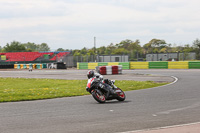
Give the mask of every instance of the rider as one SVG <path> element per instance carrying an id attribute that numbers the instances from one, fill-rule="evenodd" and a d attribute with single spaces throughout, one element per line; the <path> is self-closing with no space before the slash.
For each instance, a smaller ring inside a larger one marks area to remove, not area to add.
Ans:
<path id="1" fill-rule="evenodd" d="M 94 71 L 92 70 L 90 70 L 87 72 L 88 82 L 91 82 L 92 78 L 95 78 L 100 81 L 104 83 L 106 84 L 104 85 L 108 86 L 105 88 L 109 88 L 107 89 L 109 93 L 107 94 L 111 93 L 112 95 L 114 92 L 113 88 L 114 89 L 118 88 L 114 85 L 114 81 L 112 81 L 108 79 L 103 79 L 103 76 L 98 73 L 94 73 Z M 89 91 L 89 89 L 90 88 L 86 87 L 86 90 Z M 107 87 L 109 86 L 111 86 L 111 87 Z M 112 88 L 112 89 L 108 89 L 110 88 Z"/>

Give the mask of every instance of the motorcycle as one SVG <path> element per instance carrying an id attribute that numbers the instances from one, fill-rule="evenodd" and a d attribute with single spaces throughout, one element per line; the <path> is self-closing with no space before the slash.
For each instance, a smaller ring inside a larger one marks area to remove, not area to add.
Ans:
<path id="1" fill-rule="evenodd" d="M 110 100 L 117 99 L 119 101 L 124 101 L 126 97 L 125 93 L 119 88 L 114 85 L 115 81 L 110 80 L 106 80 L 102 81 L 96 78 L 91 78 L 90 80 L 89 78 L 86 89 L 89 93 L 91 93 L 93 97 L 97 102 L 101 103 L 105 103 L 107 101 L 105 100 Z"/>

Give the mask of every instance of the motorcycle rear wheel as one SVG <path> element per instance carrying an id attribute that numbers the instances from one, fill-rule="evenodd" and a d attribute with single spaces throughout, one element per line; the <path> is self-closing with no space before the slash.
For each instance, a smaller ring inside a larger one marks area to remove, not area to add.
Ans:
<path id="1" fill-rule="evenodd" d="M 106 100 L 105 95 L 100 92 L 101 91 L 94 90 L 92 93 L 93 98 L 98 102 L 101 103 L 105 103 Z"/>
<path id="2" fill-rule="evenodd" d="M 115 89 L 118 90 L 122 91 L 121 92 L 117 92 L 117 98 L 115 98 L 119 101 L 124 101 L 126 98 L 126 96 L 124 92 L 119 88 Z"/>

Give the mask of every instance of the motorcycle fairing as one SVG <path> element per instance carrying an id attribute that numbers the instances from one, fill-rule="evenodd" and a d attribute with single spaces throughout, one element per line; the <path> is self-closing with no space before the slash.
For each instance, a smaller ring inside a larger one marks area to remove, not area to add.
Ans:
<path id="1" fill-rule="evenodd" d="M 88 80 L 87 87 L 90 88 L 91 88 L 91 85 L 95 78 L 91 78 L 89 79 Z"/>

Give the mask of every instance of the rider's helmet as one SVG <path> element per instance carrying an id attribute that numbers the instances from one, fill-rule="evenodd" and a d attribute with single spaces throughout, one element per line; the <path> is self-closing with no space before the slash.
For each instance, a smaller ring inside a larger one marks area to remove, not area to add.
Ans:
<path id="1" fill-rule="evenodd" d="M 88 79 L 89 79 L 94 76 L 94 71 L 93 70 L 89 70 L 87 73 L 87 75 Z"/>

